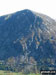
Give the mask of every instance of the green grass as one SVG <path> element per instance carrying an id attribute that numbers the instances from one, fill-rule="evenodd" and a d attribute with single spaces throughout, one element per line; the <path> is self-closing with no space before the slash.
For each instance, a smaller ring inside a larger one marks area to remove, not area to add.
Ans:
<path id="1" fill-rule="evenodd" d="M 33 74 L 22 74 L 21 72 L 17 73 L 16 72 L 6 71 L 0 70 L 0 75 L 41 75 L 39 73 L 37 74 L 31 73 Z"/>

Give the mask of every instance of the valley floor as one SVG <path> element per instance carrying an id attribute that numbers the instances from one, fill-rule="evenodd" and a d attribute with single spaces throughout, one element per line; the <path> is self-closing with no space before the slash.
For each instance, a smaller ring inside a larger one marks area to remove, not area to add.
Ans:
<path id="1" fill-rule="evenodd" d="M 0 75 L 40 75 L 39 73 L 37 74 L 32 73 L 34 74 L 22 74 L 20 71 L 19 73 L 7 71 L 0 70 Z"/>

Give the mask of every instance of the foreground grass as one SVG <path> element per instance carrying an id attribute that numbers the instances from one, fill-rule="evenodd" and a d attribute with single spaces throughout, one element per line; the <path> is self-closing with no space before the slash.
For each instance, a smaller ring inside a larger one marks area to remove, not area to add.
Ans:
<path id="1" fill-rule="evenodd" d="M 25 74 L 20 73 L 22 72 L 16 73 L 16 72 L 4 71 L 0 70 L 0 75 L 27 75 Z M 26 74 L 29 75 L 39 75 L 41 74 L 37 74 L 31 73 L 33 74 Z"/>

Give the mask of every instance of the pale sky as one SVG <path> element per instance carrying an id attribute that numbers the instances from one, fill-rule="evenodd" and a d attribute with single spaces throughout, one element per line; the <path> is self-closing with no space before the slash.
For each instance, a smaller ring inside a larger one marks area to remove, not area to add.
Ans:
<path id="1" fill-rule="evenodd" d="M 0 0 L 0 16 L 3 15 L 11 13 L 25 9 L 29 9 L 35 11 L 35 12 L 39 12 L 43 14 L 47 15 L 54 19 L 56 19 L 56 0 Z"/>

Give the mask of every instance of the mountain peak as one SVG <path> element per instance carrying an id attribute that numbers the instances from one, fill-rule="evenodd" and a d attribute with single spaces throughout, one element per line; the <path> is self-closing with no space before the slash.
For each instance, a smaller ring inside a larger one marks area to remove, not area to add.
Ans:
<path id="1" fill-rule="evenodd" d="M 7 64 L 8 66 L 8 62 L 11 69 L 9 69 L 14 71 L 14 66 L 15 68 L 15 72 L 16 70 L 18 71 L 22 71 L 24 66 L 24 70 L 26 70 L 26 65 L 27 67 L 27 71 L 32 71 L 33 73 L 34 65 L 35 65 L 37 69 L 38 70 L 40 71 L 42 69 L 50 69 L 50 66 L 52 70 L 55 69 L 56 69 L 56 22 L 52 19 L 49 17 L 45 15 L 33 12 L 31 10 L 25 9 L 26 10 L 19 11 L 15 13 L 7 15 L 0 17 L 0 60 L 2 63 L 2 59 L 4 61 L 2 66 L 5 64 L 6 68 L 5 66 L 5 70 L 7 68 L 8 70 L 8 68 Z M 0 68 L 3 69 L 2 67 Z M 20 69 L 19 67 L 20 65 Z M 12 60 L 14 61 L 11 61 Z"/>

